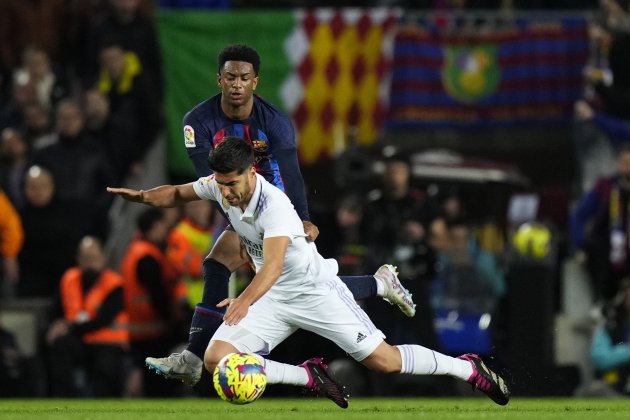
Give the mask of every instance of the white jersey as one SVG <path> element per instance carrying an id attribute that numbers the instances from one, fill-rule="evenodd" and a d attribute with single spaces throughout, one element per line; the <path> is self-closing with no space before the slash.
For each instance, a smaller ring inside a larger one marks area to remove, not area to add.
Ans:
<path id="1" fill-rule="evenodd" d="M 263 242 L 265 238 L 285 236 L 290 239 L 281 275 L 267 293 L 270 298 L 280 301 L 293 299 L 302 292 L 318 287 L 318 283 L 321 279 L 336 275 L 336 263 L 327 262 L 318 252 L 314 244 L 307 242 L 302 222 L 298 216 L 289 198 L 280 190 L 268 182 L 261 175 L 256 174 L 257 182 L 251 199 L 244 212 L 239 206 L 232 207 L 222 196 L 214 175 L 200 178 L 193 184 L 196 194 L 201 198 L 215 201 L 219 203 L 252 259 L 257 271 L 264 265 Z"/>

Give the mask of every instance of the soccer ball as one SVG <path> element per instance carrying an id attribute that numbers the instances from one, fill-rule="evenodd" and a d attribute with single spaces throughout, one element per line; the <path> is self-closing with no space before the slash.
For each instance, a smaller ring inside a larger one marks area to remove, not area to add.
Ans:
<path id="1" fill-rule="evenodd" d="M 261 396 L 265 389 L 267 381 L 264 367 L 258 358 L 251 354 L 245 353 L 230 353 L 223 358 L 216 367 L 213 374 L 213 379 L 214 387 L 219 397 L 225 401 L 235 404 L 247 404 L 253 402 Z"/>
<path id="2" fill-rule="evenodd" d="M 551 234 L 550 230 L 543 224 L 539 223 L 524 223 L 519 226 L 513 237 L 513 244 L 515 248 L 520 255 L 536 259 L 543 259 L 548 255 L 550 250 Z"/>

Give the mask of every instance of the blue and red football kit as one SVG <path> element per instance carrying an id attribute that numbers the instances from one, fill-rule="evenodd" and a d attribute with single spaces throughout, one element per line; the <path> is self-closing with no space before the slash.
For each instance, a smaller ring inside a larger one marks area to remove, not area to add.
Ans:
<path id="1" fill-rule="evenodd" d="M 212 173 L 207 162 L 209 152 L 227 136 L 235 136 L 243 138 L 252 144 L 255 155 L 255 165 L 257 172 L 264 176 L 268 181 L 286 193 L 302 220 L 310 220 L 304 184 L 297 157 L 297 147 L 294 129 L 290 119 L 270 103 L 255 94 L 252 112 L 249 118 L 242 120 L 232 120 L 221 110 L 221 93 L 199 104 L 186 114 L 183 120 L 186 149 L 199 177 L 207 176 Z"/>

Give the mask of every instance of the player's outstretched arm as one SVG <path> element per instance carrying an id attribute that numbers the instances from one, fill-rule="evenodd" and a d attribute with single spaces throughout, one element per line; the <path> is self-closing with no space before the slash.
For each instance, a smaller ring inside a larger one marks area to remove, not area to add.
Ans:
<path id="1" fill-rule="evenodd" d="M 192 183 L 178 185 L 164 185 L 148 190 L 137 190 L 126 188 L 119 188 L 107 187 L 107 191 L 120 196 L 126 200 L 139 203 L 150 205 L 154 207 L 174 207 L 192 201 L 200 200 L 193 187 Z"/>

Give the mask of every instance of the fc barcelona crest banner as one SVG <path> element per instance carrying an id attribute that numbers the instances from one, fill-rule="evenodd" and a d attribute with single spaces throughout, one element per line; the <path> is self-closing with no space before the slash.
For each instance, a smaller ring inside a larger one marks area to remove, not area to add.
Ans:
<path id="1" fill-rule="evenodd" d="M 418 25 L 400 28 L 394 41 L 393 64 L 388 127 L 421 126 L 472 126 L 537 122 L 543 123 L 567 121 L 571 117 L 573 104 L 582 94 L 582 71 L 588 57 L 587 24 L 583 18 L 568 18 L 551 21 L 520 19 L 508 28 L 470 32 L 443 31 L 429 25 Z"/>

